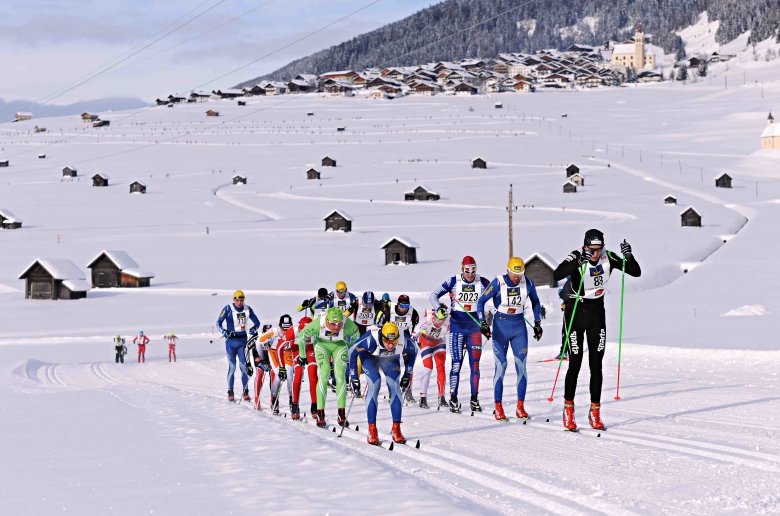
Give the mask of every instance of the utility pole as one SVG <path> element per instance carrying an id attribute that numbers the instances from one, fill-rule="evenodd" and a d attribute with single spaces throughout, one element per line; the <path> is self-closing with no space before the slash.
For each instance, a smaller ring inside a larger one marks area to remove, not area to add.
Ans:
<path id="1" fill-rule="evenodd" d="M 509 258 L 513 257 L 513 212 L 518 208 L 513 205 L 513 194 L 512 185 L 511 183 L 508 195 L 508 204 L 506 209 L 508 213 L 508 238 Z"/>

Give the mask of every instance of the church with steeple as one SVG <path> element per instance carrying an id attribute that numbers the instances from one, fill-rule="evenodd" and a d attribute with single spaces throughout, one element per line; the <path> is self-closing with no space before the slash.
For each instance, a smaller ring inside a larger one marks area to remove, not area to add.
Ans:
<path id="1" fill-rule="evenodd" d="M 613 49 L 612 55 L 610 61 L 614 65 L 620 65 L 637 69 L 655 69 L 655 55 L 651 52 L 646 52 L 645 43 L 645 34 L 644 34 L 641 21 L 637 23 L 637 29 L 632 41 L 630 40 L 621 44 L 616 44 Z"/>

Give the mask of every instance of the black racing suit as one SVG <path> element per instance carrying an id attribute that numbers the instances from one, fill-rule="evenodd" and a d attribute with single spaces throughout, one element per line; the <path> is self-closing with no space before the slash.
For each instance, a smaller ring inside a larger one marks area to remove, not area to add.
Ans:
<path id="1" fill-rule="evenodd" d="M 584 354 L 585 337 L 587 336 L 590 373 L 590 394 L 592 403 L 600 403 L 603 378 L 602 363 L 605 351 L 606 333 L 604 299 L 603 295 L 595 299 L 579 299 L 569 335 L 569 363 L 565 381 L 564 399 L 569 402 L 574 400 L 578 377 Z M 567 259 L 556 268 L 553 276 L 555 280 L 559 281 L 569 276 L 572 287 L 570 296 L 565 305 L 564 315 L 565 325 L 571 318 L 577 297 L 583 294 L 581 270 L 577 260 Z M 641 274 L 640 267 L 633 254 L 625 260 L 625 273 L 638 278 Z M 606 251 L 611 267 L 610 272 L 622 270 L 622 259 L 612 252 Z M 578 291 L 574 292 L 576 284 Z"/>

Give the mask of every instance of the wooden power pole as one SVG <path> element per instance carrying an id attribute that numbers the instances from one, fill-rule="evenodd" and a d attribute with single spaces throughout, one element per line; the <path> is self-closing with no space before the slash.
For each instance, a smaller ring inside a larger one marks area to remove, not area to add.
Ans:
<path id="1" fill-rule="evenodd" d="M 509 255 L 510 259 L 513 255 L 513 213 L 517 208 L 513 204 L 513 198 L 512 183 L 510 186 L 508 197 L 508 204 L 506 209 L 508 213 L 508 225 Z"/>

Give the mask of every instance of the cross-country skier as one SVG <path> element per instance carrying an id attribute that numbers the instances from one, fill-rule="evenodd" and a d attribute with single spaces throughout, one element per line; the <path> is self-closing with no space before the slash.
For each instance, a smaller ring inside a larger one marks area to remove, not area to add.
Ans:
<path id="1" fill-rule="evenodd" d="M 357 359 L 361 360 L 368 384 L 366 394 L 367 403 L 368 433 L 368 444 L 379 444 L 376 425 L 376 419 L 380 381 L 380 371 L 384 374 L 389 393 L 393 423 L 392 428 L 392 440 L 403 445 L 406 441 L 401 431 L 402 399 L 402 391 L 410 388 L 410 379 L 417 353 L 416 347 L 395 323 L 389 322 L 383 325 L 381 331 L 375 327 L 361 337 L 350 347 L 350 383 L 353 393 L 361 392 L 360 381 L 357 369 Z"/>
<path id="2" fill-rule="evenodd" d="M 558 282 L 569 275 L 572 286 L 572 295 L 577 303 L 576 311 L 573 302 L 567 302 L 564 316 L 566 321 L 570 321 L 573 310 L 575 315 L 569 331 L 569 363 L 565 381 L 563 424 L 566 430 L 577 430 L 574 414 L 574 400 L 578 375 L 584 354 L 585 336 L 587 335 L 590 376 L 591 407 L 589 413 L 589 422 L 592 427 L 600 430 L 605 428 L 600 416 L 600 400 L 603 377 L 602 370 L 602 362 L 605 351 L 606 335 L 604 296 L 611 271 L 622 269 L 622 258 L 604 248 L 604 234 L 595 228 L 585 232 L 584 244 L 580 250 L 573 250 L 554 272 L 553 277 Z M 633 255 L 631 246 L 624 240 L 620 245 L 622 255 L 625 260 L 625 273 L 638 278 L 641 274 L 640 266 Z"/>
<path id="3" fill-rule="evenodd" d="M 340 426 L 348 426 L 345 413 L 346 403 L 346 378 L 345 374 L 348 363 L 348 349 L 359 337 L 359 333 L 355 324 L 352 320 L 345 318 L 343 311 L 337 307 L 331 307 L 327 311 L 325 316 L 316 318 L 300 332 L 297 338 L 297 343 L 299 347 L 299 358 L 304 366 L 306 362 L 306 353 L 305 346 L 307 339 L 312 338 L 318 371 L 317 408 L 317 426 L 326 427 L 325 415 L 324 411 L 330 374 L 332 357 L 335 375 L 337 398 L 338 422 Z"/>
<path id="4" fill-rule="evenodd" d="M 363 293 L 360 304 L 355 303 L 355 308 L 350 310 L 356 323 L 361 336 L 365 334 L 368 328 L 376 324 L 377 319 L 383 308 L 381 301 L 377 300 L 373 292 L 369 291 Z"/>
<path id="5" fill-rule="evenodd" d="M 450 411 L 459 413 L 462 407 L 458 401 L 458 392 L 460 371 L 464 357 L 464 350 L 468 352 L 468 358 L 470 367 L 471 411 L 481 411 L 478 396 L 480 372 L 479 368 L 482 346 L 482 336 L 479 331 L 485 332 L 476 321 L 478 316 L 477 309 L 477 300 L 489 283 L 488 279 L 478 276 L 475 258 L 466 255 L 462 261 L 460 275 L 451 277 L 429 296 L 429 300 L 434 310 L 442 306 L 451 312 L 449 345 L 451 358 L 451 366 L 449 378 L 450 386 Z M 445 304 L 440 302 L 440 296 L 450 295 L 451 299 Z"/>
<path id="6" fill-rule="evenodd" d="M 447 335 L 449 331 L 449 315 L 445 308 L 441 307 L 432 312 L 429 319 L 425 320 L 416 328 L 415 335 L 420 350 L 419 353 L 422 360 L 423 370 L 420 374 L 420 396 L 419 407 L 424 408 L 429 408 L 427 401 L 427 392 L 433 367 L 435 362 L 437 373 L 437 381 L 439 406 L 447 406 L 447 401 L 444 396 L 446 383 L 445 378 L 446 344 Z"/>
<path id="7" fill-rule="evenodd" d="M 176 362 L 176 344 L 179 338 L 172 332 L 170 332 L 163 337 L 168 340 L 168 352 L 169 362 L 174 361 L 172 362 Z"/>
<path id="8" fill-rule="evenodd" d="M 114 336 L 115 361 L 115 363 L 124 363 L 124 357 L 127 352 L 127 349 L 125 343 L 125 339 L 118 335 Z"/>
<path id="9" fill-rule="evenodd" d="M 345 314 L 350 312 L 357 302 L 357 298 L 353 293 L 349 292 L 346 283 L 342 281 L 337 282 L 335 290 L 329 294 L 329 302 L 328 307 L 339 307 Z"/>
<path id="10" fill-rule="evenodd" d="M 292 328 L 292 319 L 287 313 L 280 317 L 278 326 L 269 328 L 258 337 L 256 344 L 259 353 L 261 349 L 267 352 L 270 367 L 268 371 L 270 378 L 271 405 L 274 415 L 279 415 L 279 405 L 278 396 L 282 380 L 287 384 L 287 391 L 292 405 L 292 375 L 288 375 L 287 367 L 292 365 L 292 355 L 289 344 L 286 345 L 286 332 Z M 259 397 L 263 383 L 263 374 L 259 371 L 255 381 L 255 405 L 259 408 Z"/>
<path id="11" fill-rule="evenodd" d="M 322 287 L 319 288 L 315 297 L 306 299 L 298 306 L 297 310 L 298 312 L 305 311 L 311 317 L 318 317 L 324 314 L 328 307 L 331 297 L 326 288 Z"/>
<path id="12" fill-rule="evenodd" d="M 143 334 L 145 333 L 141 330 L 137 336 L 133 338 L 133 343 L 138 345 L 138 363 L 145 363 L 145 355 L 146 345 L 151 341 L 148 337 Z"/>
<path id="13" fill-rule="evenodd" d="M 225 341 L 228 364 L 227 380 L 229 401 L 234 401 L 234 377 L 237 358 L 240 367 L 243 390 L 242 396 L 245 401 L 249 401 L 248 380 L 244 351 L 247 341 L 247 334 L 255 335 L 261 327 L 259 320 L 252 309 L 244 303 L 245 296 L 242 290 L 236 290 L 233 295 L 233 303 L 225 306 L 220 313 L 217 322 L 217 326 L 222 332 Z M 248 326 L 251 321 L 252 327 Z"/>
<path id="14" fill-rule="evenodd" d="M 418 311 L 411 306 L 409 296 L 405 294 L 401 294 L 394 305 L 389 304 L 383 305 L 383 309 L 386 308 L 379 317 L 379 321 L 378 325 L 382 325 L 387 322 L 392 322 L 396 324 L 401 332 L 403 332 L 407 340 L 414 342 L 412 335 L 420 320 Z M 412 403 L 416 402 L 413 396 L 412 387 L 405 390 L 405 401 Z M 413 374 L 411 380 L 413 383 Z"/>
<path id="15" fill-rule="evenodd" d="M 316 361 L 313 346 L 309 339 L 305 346 L 305 355 L 301 358 L 300 353 L 300 349 L 296 341 L 298 333 L 308 324 L 313 320 L 308 317 L 304 317 L 299 320 L 298 325 L 290 328 L 285 334 L 285 342 L 289 344 L 293 355 L 294 370 L 293 377 L 293 401 L 291 407 L 291 418 L 294 420 L 300 420 L 300 411 L 299 407 L 301 386 L 303 377 L 303 371 L 306 367 L 308 377 L 311 403 L 311 411 L 312 417 L 316 416 L 317 405 L 316 404 L 318 378 L 317 374 Z"/>
<path id="16" fill-rule="evenodd" d="M 508 350 L 511 347 L 517 378 L 517 397 L 516 418 L 528 419 L 528 415 L 524 407 L 524 403 L 527 387 L 527 371 L 526 366 L 528 346 L 528 336 L 526 328 L 527 313 L 533 316 L 534 323 L 533 330 L 535 339 L 539 340 L 543 333 L 541 325 L 541 305 L 538 298 L 534 282 L 524 274 L 525 266 L 523 260 L 517 257 L 511 257 L 507 265 L 506 273 L 495 278 L 480 297 L 477 306 L 483 326 L 488 324 L 484 317 L 485 305 L 491 298 L 496 309 L 492 324 L 492 331 L 488 332 L 492 339 L 495 362 L 494 386 L 495 418 L 500 421 L 506 421 L 502 403 L 503 391 L 503 379 L 506 371 Z"/>

